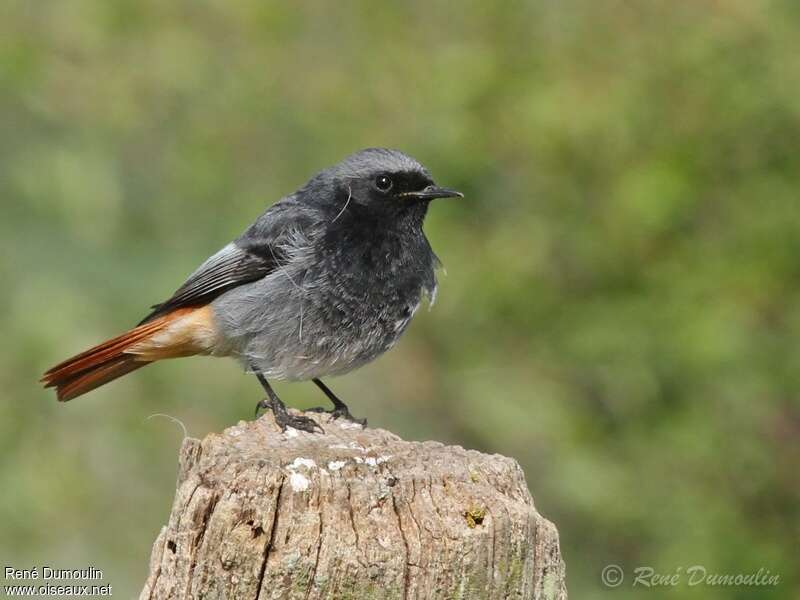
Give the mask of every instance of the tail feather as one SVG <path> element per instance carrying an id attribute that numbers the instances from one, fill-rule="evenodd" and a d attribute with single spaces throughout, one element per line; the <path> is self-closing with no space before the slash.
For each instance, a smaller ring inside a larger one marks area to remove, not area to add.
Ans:
<path id="1" fill-rule="evenodd" d="M 178 318 L 192 312 L 192 309 L 181 309 L 143 324 L 60 363 L 47 371 L 40 381 L 47 387 L 56 387 L 58 401 L 67 401 L 142 367 L 153 361 L 136 350 L 154 338 L 155 334 L 161 332 Z M 162 354 L 152 359 L 180 355 L 168 348 L 162 348 Z M 170 345 L 171 340 L 165 340 L 166 345 Z"/>
<path id="2" fill-rule="evenodd" d="M 48 383 L 45 387 L 56 387 L 58 401 L 67 401 L 86 393 L 111 381 L 147 365 L 151 361 L 138 361 L 132 356 L 121 356 L 105 364 L 101 364 L 52 383 Z"/>
<path id="3" fill-rule="evenodd" d="M 104 342 L 62 362 L 48 370 L 42 380 L 46 383 L 46 387 L 53 387 L 52 381 L 78 373 L 88 369 L 95 368 L 106 360 L 112 359 L 134 344 L 145 339 L 160 329 L 159 324 L 153 322 L 136 328 Z"/>

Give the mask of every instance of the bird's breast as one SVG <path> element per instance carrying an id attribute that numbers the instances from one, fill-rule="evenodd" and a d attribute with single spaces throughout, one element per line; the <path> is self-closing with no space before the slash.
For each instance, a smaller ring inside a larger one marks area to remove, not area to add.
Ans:
<path id="1" fill-rule="evenodd" d="M 365 245 L 342 244 L 334 248 L 311 249 L 265 278 L 227 293 L 215 301 L 215 308 L 233 353 L 246 357 L 248 364 L 256 364 L 267 377 L 299 380 L 345 373 L 370 361 L 393 346 L 407 327 L 418 307 L 425 292 L 432 294 L 435 289 L 433 262 L 424 255 L 419 256 L 394 243 L 374 243 Z"/>

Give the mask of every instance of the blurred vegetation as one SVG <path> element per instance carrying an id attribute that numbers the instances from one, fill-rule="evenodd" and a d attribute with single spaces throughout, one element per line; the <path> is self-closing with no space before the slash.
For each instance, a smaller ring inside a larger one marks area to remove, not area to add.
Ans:
<path id="1" fill-rule="evenodd" d="M 754 0 L 623 2 L 306 3 L 106 1 L 38 2 L 11 0 L 0 9 L 0 276 L 0 385 L 0 562 L 14 565 L 97 566 L 123 598 L 139 593 L 151 545 L 170 508 L 181 432 L 172 422 L 146 417 L 163 412 L 182 420 L 195 437 L 250 417 L 260 387 L 231 361 L 200 358 L 156 365 L 64 406 L 35 384 L 50 365 L 135 323 L 151 304 L 165 298 L 199 262 L 240 233 L 266 206 L 302 184 L 309 175 L 363 146 L 399 147 L 427 164 L 439 182 L 466 191 L 466 200 L 434 204 L 425 228 L 447 268 L 434 309 L 420 313 L 399 347 L 373 365 L 331 383 L 357 414 L 412 439 L 434 438 L 516 457 L 524 468 L 538 507 L 560 530 L 573 598 L 611 597 L 599 579 L 603 565 L 651 566 L 664 574 L 699 563 L 714 573 L 751 573 L 762 567 L 782 578 L 778 588 L 667 587 L 646 592 L 654 598 L 791 598 L 798 594 L 800 522 L 800 210 L 800 4 Z M 321 395 L 309 384 L 279 385 L 279 392 L 295 407 L 319 404 Z M 626 581 L 613 597 L 641 597 Z"/>

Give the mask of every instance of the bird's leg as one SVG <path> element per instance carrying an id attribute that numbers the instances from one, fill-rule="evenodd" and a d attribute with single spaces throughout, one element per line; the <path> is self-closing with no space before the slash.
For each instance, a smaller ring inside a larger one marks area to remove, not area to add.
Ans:
<path id="1" fill-rule="evenodd" d="M 284 432 L 288 426 L 311 433 L 319 432 L 324 433 L 324 429 L 311 418 L 303 416 L 296 416 L 289 414 L 285 405 L 277 395 L 262 373 L 254 367 L 252 368 L 258 380 L 268 395 L 268 398 L 260 400 L 257 404 L 255 410 L 255 415 L 258 419 L 258 414 L 260 409 L 272 409 L 276 424 Z"/>
<path id="2" fill-rule="evenodd" d="M 366 428 L 367 422 L 366 418 L 362 419 L 357 419 L 352 416 L 347 406 L 319 379 L 316 378 L 311 380 L 328 398 L 334 404 L 334 409 L 329 411 L 319 407 L 308 409 L 312 412 L 325 412 L 332 415 L 334 419 L 339 418 L 344 418 L 352 422 L 360 424 Z"/>

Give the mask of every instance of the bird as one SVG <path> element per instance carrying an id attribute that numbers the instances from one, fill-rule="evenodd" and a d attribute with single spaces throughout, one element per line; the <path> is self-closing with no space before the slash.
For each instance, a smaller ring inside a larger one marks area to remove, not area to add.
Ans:
<path id="1" fill-rule="evenodd" d="M 424 299 L 432 305 L 436 298 L 439 261 L 422 228 L 432 199 L 464 197 L 461 192 L 437 185 L 421 162 L 398 150 L 367 147 L 312 176 L 302 187 L 268 207 L 240 236 L 204 261 L 168 299 L 154 306 L 138 326 L 47 369 L 40 382 L 55 389 L 59 401 L 70 400 L 158 360 L 201 355 L 236 358 L 257 379 L 268 396 L 258 402 L 255 410 L 270 409 L 281 431 L 289 427 L 310 432 L 322 430 L 315 421 L 304 415 L 290 413 L 269 382 L 273 380 L 312 381 L 334 405 L 331 410 L 316 409 L 336 417 L 361 422 L 321 379 L 345 374 L 372 361 L 395 345 Z"/>

